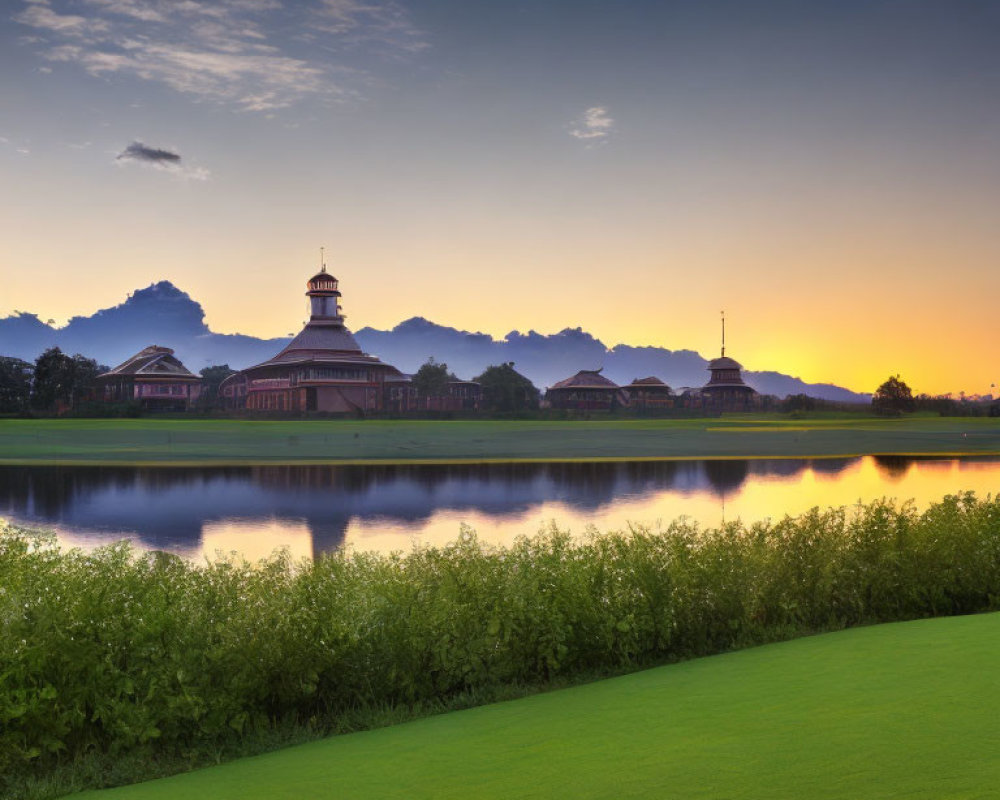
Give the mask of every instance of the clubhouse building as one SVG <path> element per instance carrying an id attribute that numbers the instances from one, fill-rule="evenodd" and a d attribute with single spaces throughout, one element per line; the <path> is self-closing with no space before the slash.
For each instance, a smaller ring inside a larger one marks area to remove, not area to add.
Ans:
<path id="1" fill-rule="evenodd" d="M 415 394 L 410 377 L 375 356 L 364 353 L 347 327 L 339 301 L 341 297 L 337 279 L 327 272 L 324 264 L 321 271 L 308 280 L 306 296 L 310 298 L 311 316 L 304 328 L 284 349 L 269 360 L 240 371 L 226 379 L 220 387 L 220 400 L 225 408 L 279 413 L 322 412 L 337 414 L 363 414 L 409 410 L 415 403 Z"/>
<path id="2" fill-rule="evenodd" d="M 201 378 L 191 373 L 175 355 L 173 349 L 156 345 L 150 345 L 107 372 L 99 375 L 95 378 L 97 398 L 108 403 L 137 403 L 146 411 L 188 411 L 201 395 Z"/>

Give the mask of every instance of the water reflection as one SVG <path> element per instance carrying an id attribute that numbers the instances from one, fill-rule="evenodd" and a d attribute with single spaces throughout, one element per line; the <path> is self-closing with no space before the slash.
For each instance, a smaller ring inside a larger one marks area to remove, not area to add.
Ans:
<path id="1" fill-rule="evenodd" d="M 874 462 L 887 481 L 891 483 L 896 483 L 903 480 L 906 476 L 915 459 L 900 456 L 888 455 L 878 455 L 873 457 Z"/>
<path id="2" fill-rule="evenodd" d="M 847 505 L 884 496 L 911 497 L 923 504 L 954 491 L 973 490 L 985 495 L 1000 486 L 1000 461 L 993 459 L 922 459 L 875 457 L 842 459 L 792 459 L 564 464 L 361 467 L 129 468 L 0 467 L 0 513 L 21 521 L 53 527 L 67 543 L 91 545 L 130 536 L 142 547 L 167 550 L 191 557 L 235 550 L 256 558 L 284 545 L 295 555 L 312 556 L 348 545 L 361 549 L 408 549 L 414 541 L 442 544 L 455 538 L 461 524 L 471 524 L 485 540 L 501 543 L 534 531 L 551 520 L 579 532 L 590 524 L 600 529 L 621 528 L 630 523 L 655 526 L 684 515 L 706 526 L 741 517 L 750 520 L 800 513 L 814 506 Z"/>

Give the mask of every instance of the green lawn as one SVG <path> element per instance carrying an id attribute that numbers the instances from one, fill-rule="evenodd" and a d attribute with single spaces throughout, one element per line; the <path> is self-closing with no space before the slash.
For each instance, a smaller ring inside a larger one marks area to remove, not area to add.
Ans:
<path id="1" fill-rule="evenodd" d="M 244 800 L 287 798 L 622 798 L 982 798 L 996 795 L 1000 774 L 1000 613 L 860 628 L 696 660 L 532 697 L 325 740 L 145 784 L 80 795 L 81 800 L 152 800 L 181 797 Z"/>
<path id="2" fill-rule="evenodd" d="M 177 464 L 181 465 L 290 463 L 607 460 L 821 456 L 844 456 L 870 454 L 1000 454 L 1000 419 L 920 417 L 893 419 L 834 417 L 795 421 L 783 417 L 734 415 L 716 419 L 560 421 L 341 421 L 337 420 L 275 421 L 156 419 L 123 420 L 0 420 L 0 464 Z"/>

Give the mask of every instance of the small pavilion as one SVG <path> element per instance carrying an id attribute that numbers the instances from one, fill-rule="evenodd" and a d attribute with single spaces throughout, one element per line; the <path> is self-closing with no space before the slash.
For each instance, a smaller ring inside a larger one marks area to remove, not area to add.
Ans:
<path id="1" fill-rule="evenodd" d="M 631 406 L 637 409 L 648 410 L 674 408 L 675 399 L 671 387 L 655 376 L 651 376 L 644 378 L 635 378 L 632 383 L 625 387 L 629 397 Z"/>
<path id="2" fill-rule="evenodd" d="M 602 368 L 595 370 L 582 370 L 570 377 L 556 383 L 547 389 L 545 399 L 550 407 L 560 409 L 591 410 L 611 410 L 623 405 L 628 405 L 628 394 L 619 386 L 601 374 Z"/>
<path id="3" fill-rule="evenodd" d="M 107 403 L 138 402 L 144 410 L 189 410 L 201 394 L 201 378 L 191 373 L 175 355 L 173 349 L 151 344 L 121 364 L 96 377 L 97 398 Z"/>

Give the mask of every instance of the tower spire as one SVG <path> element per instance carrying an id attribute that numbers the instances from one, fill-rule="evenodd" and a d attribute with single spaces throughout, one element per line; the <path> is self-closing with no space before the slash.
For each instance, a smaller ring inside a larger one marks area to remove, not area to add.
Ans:
<path id="1" fill-rule="evenodd" d="M 722 332 L 722 341 L 721 356 L 724 357 L 725 355 L 725 321 L 724 310 L 720 312 L 721 316 Z"/>
<path id="2" fill-rule="evenodd" d="M 321 245 L 320 250 L 321 272 L 326 273 L 325 252 L 325 248 Z"/>

